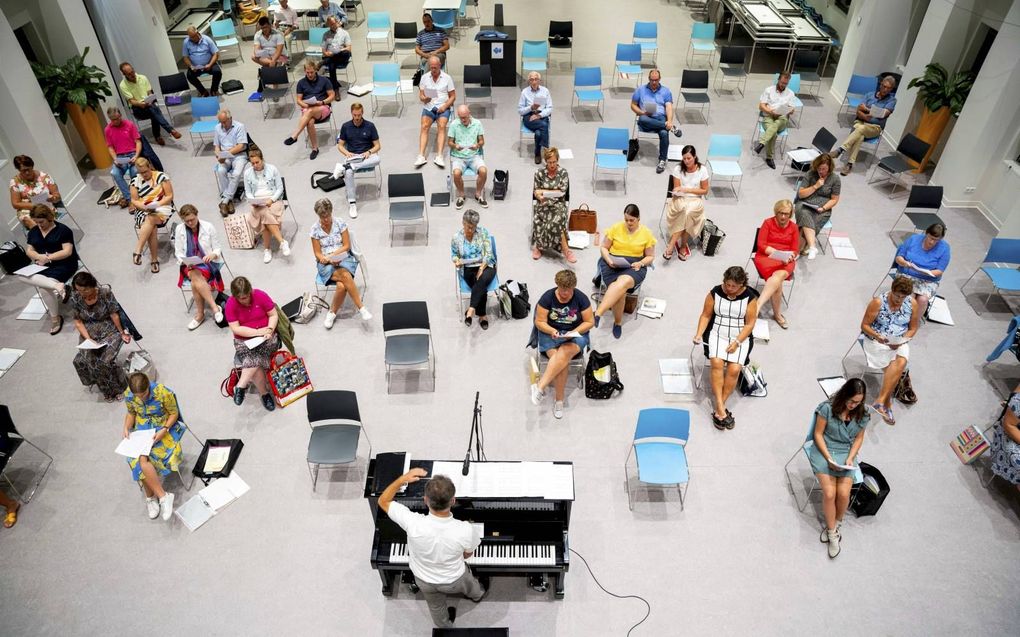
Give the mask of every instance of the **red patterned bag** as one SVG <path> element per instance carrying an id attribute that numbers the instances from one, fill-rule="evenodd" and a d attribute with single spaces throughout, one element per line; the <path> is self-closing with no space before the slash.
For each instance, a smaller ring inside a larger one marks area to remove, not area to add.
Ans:
<path id="1" fill-rule="evenodd" d="M 284 407 L 309 393 L 314 389 L 307 372 L 303 359 L 295 356 L 283 349 L 274 353 L 270 360 L 270 367 L 266 374 L 273 395 L 279 405 Z"/>

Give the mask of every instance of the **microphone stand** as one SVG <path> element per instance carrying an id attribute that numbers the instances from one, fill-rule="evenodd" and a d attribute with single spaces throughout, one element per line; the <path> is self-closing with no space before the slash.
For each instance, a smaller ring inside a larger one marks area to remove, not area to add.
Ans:
<path id="1" fill-rule="evenodd" d="M 479 398 L 480 392 L 476 391 L 473 413 L 471 431 L 467 450 L 462 468 L 462 475 L 468 476 L 472 452 L 472 443 L 474 443 L 474 451 L 475 461 L 485 461 L 484 442 L 484 438 L 481 420 L 481 414 L 482 410 L 479 404 Z"/>

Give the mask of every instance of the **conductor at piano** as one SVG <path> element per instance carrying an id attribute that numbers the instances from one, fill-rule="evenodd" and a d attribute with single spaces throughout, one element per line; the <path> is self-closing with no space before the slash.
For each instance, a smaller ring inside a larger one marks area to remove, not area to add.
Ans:
<path id="1" fill-rule="evenodd" d="M 396 479 L 379 497 L 378 506 L 386 512 L 390 519 L 406 531 L 410 568 L 427 603 L 436 627 L 452 627 L 456 614 L 456 607 L 447 607 L 447 594 L 460 594 L 478 603 L 487 591 L 467 567 L 465 562 L 479 546 L 481 539 L 475 527 L 468 522 L 452 518 L 451 509 L 454 503 L 455 486 L 446 475 L 434 475 L 425 487 L 424 500 L 429 510 L 428 516 L 413 512 L 402 504 L 393 500 L 403 485 L 415 482 L 428 475 L 424 469 L 414 468 Z"/>

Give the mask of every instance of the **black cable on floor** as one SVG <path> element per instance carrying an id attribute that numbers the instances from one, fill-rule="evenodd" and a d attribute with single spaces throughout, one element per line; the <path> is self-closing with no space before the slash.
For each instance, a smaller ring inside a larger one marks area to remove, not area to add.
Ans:
<path id="1" fill-rule="evenodd" d="M 630 598 L 637 599 L 645 603 L 647 610 L 645 616 L 628 630 L 627 635 L 629 637 L 632 631 L 645 621 L 650 616 L 651 608 L 650 603 L 642 597 L 637 595 L 619 595 L 611 592 L 601 585 L 601 584 L 595 576 L 590 566 L 584 557 L 572 548 L 569 551 L 580 558 L 585 565 L 589 573 L 598 587 L 610 596 L 621 599 L 626 599 Z"/>

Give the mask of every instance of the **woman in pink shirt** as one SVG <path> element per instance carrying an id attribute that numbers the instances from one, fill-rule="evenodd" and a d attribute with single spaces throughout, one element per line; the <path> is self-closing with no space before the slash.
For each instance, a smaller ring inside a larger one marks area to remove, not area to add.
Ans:
<path id="1" fill-rule="evenodd" d="M 231 284 L 231 297 L 225 305 L 224 315 L 232 332 L 235 351 L 235 366 L 240 366 L 242 371 L 233 395 L 234 403 L 239 406 L 243 403 L 249 385 L 254 384 L 261 397 L 262 403 L 266 410 L 273 411 L 276 405 L 267 385 L 266 373 L 270 365 L 270 358 L 279 348 L 279 340 L 275 333 L 278 317 L 273 300 L 262 290 L 254 289 L 246 277 L 236 277 Z M 262 342 L 250 347 L 249 340 L 256 338 L 264 338 Z"/>

